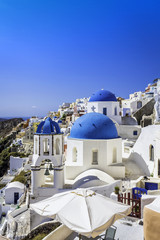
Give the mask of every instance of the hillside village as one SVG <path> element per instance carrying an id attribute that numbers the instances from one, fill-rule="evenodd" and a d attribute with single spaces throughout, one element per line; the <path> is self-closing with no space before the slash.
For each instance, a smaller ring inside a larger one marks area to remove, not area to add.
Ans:
<path id="1" fill-rule="evenodd" d="M 1 137 L 0 147 L 5 146 L 1 150 L 0 154 L 2 158 L 6 157 L 7 165 L 3 164 L 3 168 L 0 185 L 1 186 L 0 199 L 0 234 L 6 239 L 31 239 L 36 240 L 37 235 L 40 235 L 39 239 L 76 239 L 73 233 L 72 229 L 65 228 L 61 221 L 53 220 L 50 216 L 39 215 L 34 207 L 36 203 L 46 199 L 58 193 L 64 193 L 68 191 L 74 191 L 80 188 L 94 191 L 115 201 L 119 202 L 132 206 L 130 216 L 122 220 L 117 220 L 116 229 L 116 239 L 142 239 L 153 231 L 152 229 L 148 230 L 148 226 L 152 221 L 151 207 L 147 212 L 147 207 L 160 197 L 160 151 L 159 147 L 160 143 L 160 79 L 155 79 L 152 83 L 147 86 L 144 91 L 140 91 L 130 94 L 128 100 L 118 96 L 106 89 L 97 90 L 89 97 L 77 99 L 71 103 L 62 103 L 57 111 L 50 110 L 44 118 L 33 116 L 29 119 L 21 123 L 12 129 L 11 133 Z M 128 233 L 134 228 L 137 235 L 130 236 L 130 238 L 124 238 L 122 229 Z M 3 144 L 4 139 L 11 135 L 15 135 L 12 138 L 8 138 L 7 145 Z M 154 231 L 159 234 L 158 226 L 156 225 Z M 157 212 L 157 219 L 160 217 Z"/>

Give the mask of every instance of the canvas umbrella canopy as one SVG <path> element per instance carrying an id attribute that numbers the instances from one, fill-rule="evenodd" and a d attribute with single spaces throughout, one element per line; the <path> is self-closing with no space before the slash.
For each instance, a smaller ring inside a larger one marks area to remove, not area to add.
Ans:
<path id="1" fill-rule="evenodd" d="M 83 189 L 77 189 L 75 190 L 69 191 L 57 194 L 54 195 L 54 196 L 44 200 L 30 205 L 31 210 L 32 209 L 40 215 L 54 218 L 56 216 L 57 220 L 65 225 L 72 230 L 88 237 L 95 237 L 102 233 L 118 219 L 122 218 L 131 213 L 131 207 L 114 201 L 100 194 L 96 193 L 91 190 Z"/>
<path id="2" fill-rule="evenodd" d="M 143 212 L 143 222 L 144 232 L 144 236 L 146 240 L 151 240 L 149 239 L 155 240 L 160 239 L 160 197 L 157 197 L 153 202 L 145 206 Z"/>

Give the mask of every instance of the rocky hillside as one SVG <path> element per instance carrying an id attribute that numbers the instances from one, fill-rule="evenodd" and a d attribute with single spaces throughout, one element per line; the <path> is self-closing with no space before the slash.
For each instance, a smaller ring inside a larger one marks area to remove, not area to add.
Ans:
<path id="1" fill-rule="evenodd" d="M 3 137 L 10 133 L 14 127 L 15 127 L 24 120 L 21 118 L 14 118 L 12 119 L 1 121 L 0 122 L 0 137 Z"/>

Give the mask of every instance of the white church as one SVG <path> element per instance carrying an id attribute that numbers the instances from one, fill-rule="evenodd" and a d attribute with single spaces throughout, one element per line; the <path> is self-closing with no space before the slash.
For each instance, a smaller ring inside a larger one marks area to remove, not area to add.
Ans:
<path id="1" fill-rule="evenodd" d="M 68 137 L 67 144 L 67 157 L 65 165 L 66 165 L 66 179 L 74 179 L 81 173 L 90 169 L 97 169 L 102 171 L 108 174 L 114 178 L 121 178 L 125 177 L 125 169 L 122 163 L 122 139 L 118 135 L 116 127 L 113 121 L 108 117 L 103 114 L 95 112 L 91 112 L 93 113 L 88 113 L 79 118 L 74 124 L 71 130 L 70 136 Z"/>

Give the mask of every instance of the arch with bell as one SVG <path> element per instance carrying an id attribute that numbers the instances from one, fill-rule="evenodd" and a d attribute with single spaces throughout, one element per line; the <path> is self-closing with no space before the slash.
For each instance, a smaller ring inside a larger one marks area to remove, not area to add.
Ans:
<path id="1" fill-rule="evenodd" d="M 42 134 L 44 135 L 35 134 L 34 139 L 34 151 L 31 168 L 31 191 L 32 195 L 36 195 L 38 191 L 39 193 L 41 189 L 42 188 L 54 188 L 59 189 L 63 188 L 64 184 L 64 169 L 63 138 L 63 134 Z"/>

